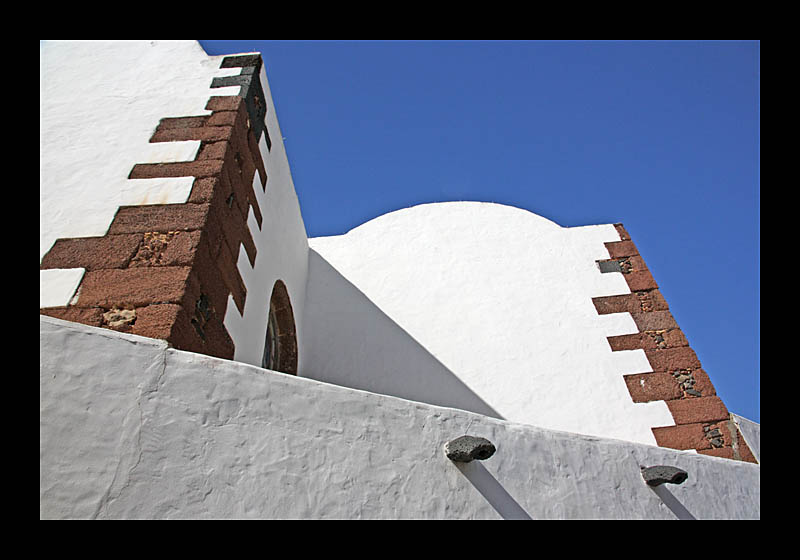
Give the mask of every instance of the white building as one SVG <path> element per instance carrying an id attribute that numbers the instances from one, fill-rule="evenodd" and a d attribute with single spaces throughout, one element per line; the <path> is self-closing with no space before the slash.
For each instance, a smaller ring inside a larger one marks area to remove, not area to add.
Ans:
<path id="1" fill-rule="evenodd" d="M 426 204 L 389 213 L 339 236 L 307 239 L 261 55 L 208 56 L 196 42 L 45 42 L 41 45 L 40 334 L 40 514 L 41 518 L 565 518 L 760 518 L 759 426 L 728 411 L 671 314 L 643 260 L 621 223 L 567 228 L 522 209 L 479 202 Z M 486 461 L 453 462 L 443 452 L 446 442 L 465 434 L 488 438 L 498 450 Z M 647 486 L 641 467 L 672 465 L 689 473 L 682 485 Z"/>

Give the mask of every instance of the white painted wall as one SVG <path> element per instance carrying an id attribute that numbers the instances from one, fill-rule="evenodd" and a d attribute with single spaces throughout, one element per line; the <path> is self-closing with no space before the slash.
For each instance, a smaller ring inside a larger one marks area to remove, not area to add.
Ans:
<path id="1" fill-rule="evenodd" d="M 148 143 L 161 118 L 211 114 L 204 108 L 210 95 L 237 95 L 241 87 L 209 88 L 214 77 L 238 74 L 242 69 L 218 69 L 223 56 L 208 57 L 196 41 L 42 41 L 40 45 L 40 153 L 44 155 L 40 160 L 40 259 L 59 237 L 103 236 L 120 205 L 185 203 L 193 178 L 147 179 L 126 179 L 134 165 L 140 163 L 194 160 L 199 142 Z"/>
<path id="2" fill-rule="evenodd" d="M 398 519 L 756 519 L 760 517 L 760 466 L 628 442 L 563 433 L 474 414 L 346 388 L 269 371 L 239 363 L 168 349 L 163 342 L 40 316 L 40 517 L 44 519 L 127 518 Z M 489 438 L 498 449 L 490 460 L 458 466 L 444 457 L 443 444 L 465 433 Z M 674 465 L 690 473 L 686 483 L 651 489 L 641 479 L 640 466 Z"/>
<path id="3" fill-rule="evenodd" d="M 218 69 L 223 56 L 209 57 L 196 41 L 42 41 L 40 45 L 40 212 L 40 260 L 58 238 L 103 236 L 120 205 L 179 203 L 187 201 L 193 178 L 139 179 L 129 181 L 128 176 L 134 164 L 193 160 L 200 142 L 148 143 L 161 118 L 211 114 L 204 107 L 210 95 L 237 95 L 241 87 L 209 88 L 214 77 L 238 74 L 240 69 Z M 44 301 L 51 305 L 66 305 L 73 294 L 63 297 L 64 283 L 52 281 L 55 273 L 42 271 L 40 286 Z"/>
<path id="4" fill-rule="evenodd" d="M 304 366 L 299 375 L 331 383 L 443 406 L 461 408 L 500 419 L 500 414 L 480 398 L 459 378 L 312 249 L 309 253 L 309 266 L 304 323 L 309 326 L 302 340 L 301 354 L 304 360 Z"/>
<path id="5" fill-rule="evenodd" d="M 40 45 L 40 260 L 58 238 L 104 236 L 120 205 L 186 203 L 194 178 L 127 179 L 134 164 L 193 160 L 201 142 L 148 143 L 161 118 L 209 115 L 205 107 L 210 96 L 239 95 L 240 87 L 210 88 L 213 78 L 240 74 L 241 68 L 219 69 L 223 56 L 208 56 L 197 41 L 44 41 Z M 268 106 L 266 124 L 273 144 L 269 151 L 262 136 L 259 146 L 268 176 L 266 193 L 256 175 L 254 187 L 264 222 L 260 228 L 251 209 L 248 224 L 257 248 L 256 265 L 251 266 L 243 247 L 238 247 L 237 266 L 248 291 L 243 317 L 231 298 L 223 321 L 236 346 L 235 359 L 260 366 L 265 340 L 267 310 L 273 285 L 278 278 L 286 284 L 295 313 L 298 337 L 302 337 L 302 318 L 307 266 L 307 238 L 263 64 L 260 77 Z M 40 306 L 60 306 L 68 304 L 83 276 L 83 269 L 40 271 Z"/>
<path id="6" fill-rule="evenodd" d="M 607 336 L 638 332 L 630 314 L 597 315 L 591 297 L 630 293 L 621 273 L 601 273 L 594 261 L 610 258 L 603 242 L 620 240 L 613 225 L 566 228 L 525 210 L 496 204 L 473 202 L 452 202 L 422 205 L 386 214 L 339 236 L 309 239 L 312 254 L 305 322 L 315 327 L 303 347 L 306 376 L 346 386 L 477 411 L 475 399 L 507 420 L 553 429 L 651 444 L 656 444 L 650 428 L 675 424 L 664 402 L 633 403 L 622 375 L 652 371 L 643 351 L 611 352 Z M 411 395 L 402 382 L 409 377 L 424 377 L 424 389 Z M 355 311 L 336 301 L 345 291 L 363 303 Z M 396 348 L 395 339 L 415 341 L 414 348 Z M 375 323 L 389 323 L 394 327 L 375 328 Z"/>

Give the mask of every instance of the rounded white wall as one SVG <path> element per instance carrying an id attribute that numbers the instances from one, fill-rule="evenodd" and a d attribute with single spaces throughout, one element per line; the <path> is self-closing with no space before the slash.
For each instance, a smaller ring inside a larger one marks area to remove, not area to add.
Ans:
<path id="1" fill-rule="evenodd" d="M 622 375 L 652 370 L 642 350 L 612 353 L 606 337 L 638 332 L 630 314 L 597 315 L 591 298 L 630 292 L 621 274 L 602 274 L 595 261 L 610 258 L 603 242 L 620 241 L 613 225 L 566 228 L 525 210 L 496 204 L 475 202 L 452 202 L 421 205 L 383 215 L 341 236 L 309 239 L 309 246 L 494 411 L 503 419 L 554 429 L 652 444 L 656 444 L 650 428 L 675 423 L 664 402 L 633 403 Z M 304 350 L 311 377 L 316 367 L 326 372 L 325 380 L 364 389 L 362 353 L 340 347 L 334 352 L 320 344 Z M 374 373 L 389 378 L 405 375 L 403 362 Z M 442 376 L 442 386 L 429 388 L 430 402 L 438 402 L 435 394 L 449 391 Z M 369 390 L 380 392 L 381 380 L 372 380 Z M 346 319 L 358 323 L 358 315 Z"/>

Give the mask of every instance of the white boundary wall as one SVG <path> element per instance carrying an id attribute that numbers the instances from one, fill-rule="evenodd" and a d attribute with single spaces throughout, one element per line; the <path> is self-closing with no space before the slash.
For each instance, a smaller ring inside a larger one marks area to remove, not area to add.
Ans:
<path id="1" fill-rule="evenodd" d="M 502 421 L 477 414 L 368 393 L 260 369 L 249 365 L 169 349 L 165 343 L 41 316 L 40 321 L 40 518 L 450 519 L 756 519 L 760 517 L 760 466 L 628 442 L 582 436 Z M 465 433 L 489 438 L 498 448 L 490 460 L 458 466 L 443 455 L 443 444 Z M 690 473 L 686 483 L 650 489 L 639 474 L 642 466 L 673 465 Z"/>

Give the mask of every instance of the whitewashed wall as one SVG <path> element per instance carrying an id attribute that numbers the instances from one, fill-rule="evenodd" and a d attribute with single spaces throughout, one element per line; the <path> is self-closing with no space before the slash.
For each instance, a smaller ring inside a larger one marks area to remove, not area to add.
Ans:
<path id="1" fill-rule="evenodd" d="M 40 45 L 40 225 L 40 260 L 58 238 L 103 236 L 120 205 L 186 203 L 193 181 L 192 177 L 128 180 L 128 175 L 135 164 L 194 160 L 200 141 L 157 143 L 148 143 L 161 118 L 211 114 L 204 108 L 210 95 L 238 95 L 240 86 L 210 89 L 213 78 L 240 73 L 240 68 L 219 69 L 222 56 L 209 57 L 196 41 L 42 41 Z M 40 306 L 67 305 L 82 277 L 83 269 L 65 270 L 40 270 Z"/>
<path id="2" fill-rule="evenodd" d="M 523 209 L 471 201 L 421 205 L 383 215 L 340 236 L 309 239 L 312 261 L 305 321 L 315 329 L 303 347 L 306 376 L 332 383 L 486 413 L 486 406 L 504 419 L 552 429 L 655 444 L 650 427 L 675 424 L 664 402 L 633 403 L 622 375 L 652 371 L 643 351 L 611 352 L 607 336 L 639 332 L 629 314 L 598 315 L 591 297 L 631 293 L 620 273 L 601 273 L 595 261 L 610 258 L 603 242 L 620 240 L 613 225 L 566 228 Z M 338 291 L 330 288 L 331 267 L 342 277 L 337 281 L 395 324 L 392 332 L 372 328 L 378 312 L 348 312 L 327 300 Z M 423 390 L 412 395 L 398 384 L 415 376 L 429 375 Z M 394 353 L 391 337 L 402 330 L 400 338 L 415 340 L 417 349 Z M 423 374 L 417 363 L 435 360 L 440 374 Z M 476 398 L 484 408 L 474 408 Z"/>
<path id="3" fill-rule="evenodd" d="M 341 387 L 269 371 L 238 363 L 169 349 L 162 342 L 40 316 L 40 517 L 45 519 L 106 518 L 421 519 L 751 519 L 760 518 L 760 466 L 633 443 L 546 430 L 469 413 Z M 443 444 L 465 433 L 486 437 L 498 447 L 491 459 L 459 466 L 444 457 Z M 686 483 L 650 489 L 642 482 L 640 466 L 674 465 L 690 473 Z"/>
<path id="4" fill-rule="evenodd" d="M 241 68 L 219 69 L 223 56 L 208 56 L 197 41 L 44 41 L 40 45 L 40 260 L 57 238 L 101 236 L 106 233 L 120 205 L 186 203 L 194 178 L 127 179 L 134 164 L 194 160 L 200 141 L 148 143 L 161 118 L 209 115 L 205 107 L 210 96 L 238 95 L 241 87 L 210 88 L 213 78 L 240 74 Z M 260 228 L 251 209 L 248 224 L 257 249 L 256 267 L 251 266 L 243 247 L 239 247 L 237 265 L 248 292 L 243 316 L 231 298 L 223 321 L 236 346 L 235 359 L 260 366 L 265 342 L 266 321 L 272 287 L 278 278 L 286 284 L 294 310 L 298 336 L 302 338 L 302 317 L 308 257 L 306 233 L 263 64 L 260 77 L 267 104 L 266 126 L 273 144 L 269 150 L 262 136 L 259 146 L 268 176 L 265 193 L 256 175 L 253 183 L 263 220 Z M 84 269 L 40 270 L 40 307 L 61 306 L 68 304 L 83 276 Z"/>

